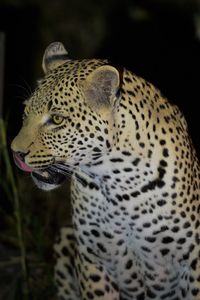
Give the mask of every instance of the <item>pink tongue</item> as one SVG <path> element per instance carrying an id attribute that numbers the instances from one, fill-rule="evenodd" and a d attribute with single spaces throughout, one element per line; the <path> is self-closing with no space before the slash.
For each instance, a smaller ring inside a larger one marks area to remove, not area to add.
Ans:
<path id="1" fill-rule="evenodd" d="M 32 172 L 33 170 L 33 169 L 23 162 L 20 157 L 17 153 L 14 153 L 13 156 L 14 156 L 14 160 L 17 166 L 22 170 L 28 172 Z"/>

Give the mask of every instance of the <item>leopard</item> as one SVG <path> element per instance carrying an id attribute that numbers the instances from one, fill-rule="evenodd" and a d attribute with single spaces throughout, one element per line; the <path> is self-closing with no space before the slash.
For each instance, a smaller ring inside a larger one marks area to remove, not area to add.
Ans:
<path id="1" fill-rule="evenodd" d="M 12 142 L 11 147 L 16 165 L 25 172 L 30 173 L 37 187 L 47 191 L 51 191 L 70 180 L 71 224 L 62 227 L 54 246 L 56 259 L 55 268 L 55 277 L 58 299 L 63 300 L 153 300 L 200 300 L 200 168 L 198 158 L 190 136 L 188 125 L 180 109 L 163 95 L 154 85 L 124 67 L 118 66 L 105 59 L 71 59 L 62 42 L 54 42 L 47 47 L 43 55 L 42 66 L 45 76 L 38 81 L 36 88 L 30 97 L 25 102 L 22 128 Z"/>

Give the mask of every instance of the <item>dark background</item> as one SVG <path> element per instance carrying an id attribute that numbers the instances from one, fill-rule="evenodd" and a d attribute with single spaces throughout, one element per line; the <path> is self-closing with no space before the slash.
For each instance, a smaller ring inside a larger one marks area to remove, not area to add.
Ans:
<path id="1" fill-rule="evenodd" d="M 19 195 L 22 214 L 21 218 L 28 270 L 27 278 L 29 293 L 27 298 L 23 290 L 24 278 L 20 263 L 9 263 L 11 257 L 21 257 L 21 246 L 16 233 L 16 206 L 12 198 L 13 188 L 7 175 L 8 167 L 4 161 L 3 154 L 0 163 L 0 273 L 5 275 L 0 277 L 0 299 L 47 299 L 55 299 L 52 283 L 52 245 L 58 228 L 69 219 L 69 191 L 68 186 L 51 193 L 45 193 L 37 190 L 28 176 L 23 174 L 14 167 L 9 148 L 10 142 L 21 126 L 21 114 L 23 110 L 22 102 L 29 96 L 34 88 L 36 80 L 42 76 L 41 64 L 43 52 L 48 44 L 54 41 L 61 41 L 66 47 L 72 58 L 107 58 L 115 63 L 126 67 L 156 85 L 170 100 L 178 105 L 186 117 L 195 147 L 200 155 L 199 116 L 200 86 L 199 82 L 200 52 L 200 17 L 198 0 L 110 0 L 100 1 L 94 0 L 22 1 L 0 1 L 0 31 L 5 32 L 5 55 L 3 113 L 4 120 L 7 125 L 7 138 L 11 169 L 15 177 L 15 184 Z M 13 289 L 8 288 L 8 282 L 13 285 Z"/>

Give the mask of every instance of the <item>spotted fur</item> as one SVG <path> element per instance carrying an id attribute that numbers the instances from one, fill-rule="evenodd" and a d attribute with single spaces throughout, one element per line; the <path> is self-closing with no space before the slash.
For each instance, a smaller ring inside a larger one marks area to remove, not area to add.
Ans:
<path id="1" fill-rule="evenodd" d="M 40 188 L 48 190 L 53 189 L 65 181 L 66 177 L 71 176 L 72 226 L 62 229 L 55 247 L 57 262 L 55 270 L 55 278 L 58 289 L 58 298 L 66 300 L 88 299 L 133 300 L 151 299 L 164 300 L 200 300 L 200 294 L 200 175 L 199 164 L 188 131 L 186 121 L 176 106 L 172 104 L 151 84 L 126 69 L 121 69 L 104 60 L 91 59 L 78 61 L 70 60 L 62 44 L 54 43 L 47 48 L 43 61 L 43 68 L 46 74 L 31 97 L 26 103 L 23 127 L 12 143 L 16 164 L 26 171 L 31 171 L 34 181 Z"/>

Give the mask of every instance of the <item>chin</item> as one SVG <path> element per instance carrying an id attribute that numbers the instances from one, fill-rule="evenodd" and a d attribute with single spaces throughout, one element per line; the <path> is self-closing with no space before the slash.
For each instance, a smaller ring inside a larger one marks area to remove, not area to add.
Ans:
<path id="1" fill-rule="evenodd" d="M 50 170 L 46 169 L 48 170 L 42 171 L 32 172 L 31 175 L 33 179 L 34 182 L 38 188 L 43 190 L 48 191 L 55 189 L 62 185 L 66 179 L 66 178 L 63 174 L 56 172 L 52 172 L 54 171 Z"/>

